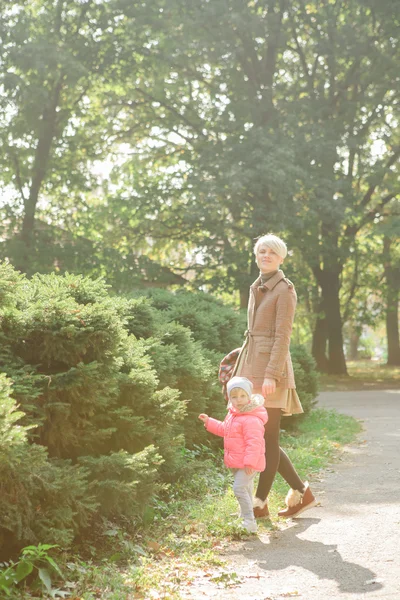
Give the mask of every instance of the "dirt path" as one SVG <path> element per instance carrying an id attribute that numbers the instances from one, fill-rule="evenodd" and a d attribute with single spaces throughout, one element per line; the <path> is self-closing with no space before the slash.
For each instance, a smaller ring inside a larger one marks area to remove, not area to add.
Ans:
<path id="1" fill-rule="evenodd" d="M 184 590 L 184 597 L 189 599 L 214 598 L 218 600 L 280 600 L 284 598 L 298 598 L 302 600 L 348 600 L 371 599 L 400 600 L 400 390 L 359 392 L 323 392 L 318 399 L 321 407 L 334 409 L 362 420 L 365 429 L 359 440 L 359 444 L 347 448 L 343 459 L 324 475 L 324 481 L 313 481 L 312 488 L 321 505 L 306 512 L 296 520 L 289 521 L 286 529 L 270 536 L 262 535 L 258 538 L 233 545 L 223 554 L 228 564 L 221 570 L 219 579 L 210 582 L 210 577 L 198 577 L 191 588 Z"/>

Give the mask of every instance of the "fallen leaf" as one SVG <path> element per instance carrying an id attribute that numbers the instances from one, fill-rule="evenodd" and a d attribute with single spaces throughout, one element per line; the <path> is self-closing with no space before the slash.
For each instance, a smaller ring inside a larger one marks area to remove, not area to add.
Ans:
<path id="1" fill-rule="evenodd" d="M 147 547 L 151 550 L 155 552 L 157 552 L 160 550 L 161 546 L 160 544 L 154 541 L 150 541 L 147 543 Z"/>

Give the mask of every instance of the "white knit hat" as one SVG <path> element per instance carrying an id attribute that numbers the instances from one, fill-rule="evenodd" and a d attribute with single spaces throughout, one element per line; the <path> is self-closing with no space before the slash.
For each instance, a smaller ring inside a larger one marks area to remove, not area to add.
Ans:
<path id="1" fill-rule="evenodd" d="M 250 399 L 253 391 L 253 386 L 252 382 L 248 379 L 244 377 L 234 376 L 228 381 L 227 386 L 227 392 L 229 398 L 231 391 L 235 388 L 240 388 L 244 390 L 248 395 Z"/>

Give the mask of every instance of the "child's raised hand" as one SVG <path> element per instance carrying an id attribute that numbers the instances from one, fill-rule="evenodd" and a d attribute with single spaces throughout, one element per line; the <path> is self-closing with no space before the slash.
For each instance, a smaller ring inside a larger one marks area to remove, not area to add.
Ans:
<path id="1" fill-rule="evenodd" d="M 207 414 L 200 414 L 198 418 L 206 424 L 208 420 L 208 418 L 209 418 Z"/>

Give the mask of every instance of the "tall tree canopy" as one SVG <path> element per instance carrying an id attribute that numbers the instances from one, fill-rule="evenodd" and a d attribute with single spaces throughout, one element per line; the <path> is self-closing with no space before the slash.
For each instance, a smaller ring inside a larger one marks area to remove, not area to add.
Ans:
<path id="1" fill-rule="evenodd" d="M 125 4 L 119 1 L 99 2 L 92 0 L 19 0 L 7 3 L 0 17 L 1 68 L 0 79 L 0 132 L 2 184 L 9 198 L 6 225 L 16 236 L 17 245 L 13 253 L 18 267 L 27 272 L 35 268 L 31 255 L 36 249 L 33 242 L 35 217 L 39 207 L 50 217 L 51 222 L 62 223 L 66 214 L 85 209 L 80 200 L 83 194 L 93 189 L 99 182 L 93 170 L 94 161 L 106 158 L 117 133 L 121 135 L 120 128 L 114 127 L 114 138 L 110 137 L 107 120 L 110 115 L 104 111 L 104 95 L 109 88 L 118 86 L 120 65 L 129 56 L 131 78 L 139 72 L 140 55 L 147 45 L 150 24 L 159 17 L 158 7 L 153 4 L 146 5 L 136 0 Z"/>
<path id="2" fill-rule="evenodd" d="M 313 347 L 319 367 L 333 372 L 346 372 L 342 338 L 341 291 L 344 264 L 351 258 L 359 231 L 383 218 L 398 195 L 398 160 L 400 153 L 398 129 L 399 59 L 398 29 L 400 9 L 392 2 L 296 1 L 240 2 L 233 0 L 184 2 L 170 2 L 164 23 L 169 34 L 154 50 L 160 66 L 140 93 L 151 99 L 152 123 L 146 151 L 152 160 L 143 162 L 139 171 L 136 160 L 127 162 L 122 170 L 124 197 L 117 193 L 110 201 L 111 213 L 122 215 L 119 224 L 128 236 L 150 236 L 169 249 L 192 246 L 199 280 L 222 287 L 239 289 L 245 305 L 248 285 L 256 274 L 251 252 L 254 239 L 269 229 L 285 233 L 290 245 L 298 248 L 314 275 L 320 291 Z M 124 219 L 131 200 L 125 190 L 135 186 L 134 220 Z M 138 178 L 144 184 L 143 194 L 137 186 Z M 145 216 L 149 217 L 148 228 L 142 228 Z"/>
<path id="3" fill-rule="evenodd" d="M 4 82 L 14 77 L 18 85 L 5 84 L 1 101 L 9 107 L 0 130 L 8 179 L 24 202 L 21 238 L 27 261 L 34 216 L 40 197 L 50 204 L 52 217 L 120 256 L 122 271 L 133 254 L 143 253 L 182 274 L 189 271 L 197 284 L 230 292 L 239 291 L 242 305 L 246 304 L 249 283 L 257 276 L 252 250 L 255 237 L 270 230 L 283 235 L 315 278 L 310 307 L 316 314 L 313 342 L 314 355 L 321 370 L 345 373 L 342 327 L 352 288 L 345 278 L 357 276 L 354 257 L 360 234 L 375 231 L 380 222 L 397 211 L 400 146 L 399 124 L 399 45 L 400 5 L 394 0 L 249 0 L 156 0 L 151 3 L 115 1 L 105 2 L 18 2 L 3 19 L 1 34 L 5 41 Z M 107 156 L 114 169 L 100 191 L 93 188 L 92 161 Z M 75 209 L 67 211 L 69 194 L 91 188 Z M 20 18 L 23 6 L 31 7 Z M 289 277 L 293 269 L 288 261 Z"/>

